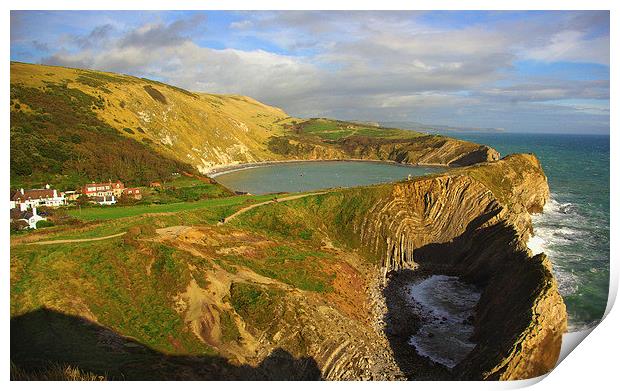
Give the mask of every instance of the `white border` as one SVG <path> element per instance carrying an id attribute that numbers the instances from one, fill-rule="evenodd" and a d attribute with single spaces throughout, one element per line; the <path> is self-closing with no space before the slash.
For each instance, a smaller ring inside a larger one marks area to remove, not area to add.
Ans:
<path id="1" fill-rule="evenodd" d="M 353 9 L 434 10 L 450 9 L 457 10 L 611 10 L 611 70 L 618 62 L 618 26 L 620 22 L 618 2 L 601 0 L 578 1 L 574 0 L 503 1 L 479 0 L 465 2 L 461 0 L 434 1 L 426 0 L 413 2 L 390 0 L 375 1 L 361 0 L 351 3 L 335 0 L 309 0 L 217 1 L 177 0 L 173 2 L 161 0 L 142 1 L 130 0 L 114 2 L 99 0 L 80 2 L 73 0 L 24 0 L 3 3 L 5 10 L 0 17 L 4 31 L 3 50 L 6 56 L 1 65 L 3 73 L 2 113 L 4 128 L 2 146 L 5 152 L 2 159 L 3 173 L 0 178 L 4 192 L 8 195 L 9 149 L 9 105 L 10 9 L 50 10 L 55 9 L 77 9 L 90 10 L 107 9 L 130 10 L 189 10 L 198 9 L 221 10 L 247 9 L 256 10 L 287 9 L 322 9 L 326 10 Z M 398 388 L 449 389 L 455 386 L 465 390 L 518 388 L 535 383 L 534 388 L 549 387 L 553 389 L 591 389 L 597 387 L 606 389 L 617 380 L 617 358 L 620 324 L 620 313 L 616 310 L 608 315 L 584 342 L 541 382 L 533 381 L 483 383 L 479 382 L 458 383 L 434 382 L 413 384 L 401 382 L 382 383 L 366 382 L 338 382 L 320 383 L 321 387 L 355 388 L 355 390 L 382 387 Z M 612 131 L 611 138 L 611 267 L 610 298 L 607 309 L 608 313 L 616 299 L 618 284 L 618 244 L 613 240 L 618 220 L 618 204 L 613 197 L 618 195 L 618 159 L 614 156 L 618 149 L 618 136 Z M 5 258 L 3 277 L 0 281 L 2 310 L 2 343 L 4 354 L 0 364 L 2 380 L 8 383 L 9 373 L 9 265 L 9 243 L 8 224 L 0 224 Z M 291 383 L 276 382 L 260 383 L 234 382 L 220 383 L 184 382 L 181 386 L 185 388 L 226 387 L 226 388 L 257 387 L 265 386 L 271 389 L 310 388 L 315 387 L 315 383 Z M 89 383 L 88 387 L 119 387 L 123 388 L 144 387 L 167 388 L 175 385 L 169 383 L 131 382 L 101 384 Z M 44 387 L 53 389 L 83 387 L 84 383 L 57 383 L 47 382 Z M 38 388 L 42 385 L 32 382 L 7 384 L 15 388 Z M 614 75 L 611 79 L 611 97 L 617 96 L 618 84 Z M 8 209 L 0 208 L 1 221 L 8 221 Z M 611 128 L 615 129 L 617 122 L 614 109 L 611 113 Z"/>

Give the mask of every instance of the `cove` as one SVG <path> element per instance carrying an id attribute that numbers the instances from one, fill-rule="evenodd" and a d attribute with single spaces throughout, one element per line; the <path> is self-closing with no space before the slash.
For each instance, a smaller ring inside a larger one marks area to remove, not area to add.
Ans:
<path id="1" fill-rule="evenodd" d="M 476 345 L 470 339 L 474 333 L 473 322 L 475 307 L 480 298 L 480 293 L 475 286 L 460 281 L 457 277 L 441 275 L 432 275 L 432 276 L 410 283 L 407 288 L 407 292 L 415 312 L 422 321 L 418 330 L 410 337 L 409 342 L 419 354 L 447 367 L 452 368 L 466 357 Z"/>
<path id="2" fill-rule="evenodd" d="M 437 173 L 445 172 L 447 167 L 419 166 L 380 162 L 344 161 L 310 161 L 308 162 L 294 162 L 278 163 L 232 170 L 218 174 L 215 179 L 220 183 L 234 191 L 245 192 L 253 194 L 263 194 L 285 192 L 301 192 L 331 188 L 342 188 L 398 181 L 405 179 L 410 175 L 414 177 Z"/>

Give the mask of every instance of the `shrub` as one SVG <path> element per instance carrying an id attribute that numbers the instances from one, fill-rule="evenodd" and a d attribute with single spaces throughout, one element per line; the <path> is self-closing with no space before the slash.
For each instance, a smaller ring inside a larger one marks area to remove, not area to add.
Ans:
<path id="1" fill-rule="evenodd" d="M 42 220 L 38 222 L 37 223 L 36 225 L 37 229 L 43 228 L 55 226 L 53 225 L 55 224 L 50 221 L 46 220 Z"/>
<path id="2" fill-rule="evenodd" d="M 27 371 L 10 362 L 10 381 L 44 381 L 48 380 L 61 381 L 102 381 L 106 380 L 106 376 L 96 374 L 82 370 L 78 367 L 74 366 L 56 363 L 47 363 L 44 368 L 34 371 Z"/>

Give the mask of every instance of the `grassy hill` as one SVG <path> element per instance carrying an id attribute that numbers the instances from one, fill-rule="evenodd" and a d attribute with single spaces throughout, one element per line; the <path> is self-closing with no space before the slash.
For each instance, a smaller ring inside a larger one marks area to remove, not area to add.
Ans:
<path id="1" fill-rule="evenodd" d="M 141 183 L 168 176 L 173 172 L 196 169 L 203 170 L 212 164 L 259 160 L 274 157 L 264 146 L 269 135 L 282 133 L 282 126 L 276 121 L 286 121 L 286 113 L 246 97 L 197 94 L 157 82 L 129 76 L 100 72 L 18 63 L 11 63 L 11 178 L 13 186 L 42 183 L 50 180 L 49 176 L 54 175 L 57 185 L 71 185 L 88 180 L 119 178 L 129 182 Z"/>
<path id="2" fill-rule="evenodd" d="M 196 171 L 206 174 L 218 167 L 241 163 L 270 160 L 366 158 L 414 163 L 441 164 L 466 164 L 495 159 L 498 154 L 489 148 L 445 137 L 343 121 L 292 118 L 283 111 L 243 96 L 196 93 L 148 79 L 104 72 L 11 62 L 11 187 L 34 186 L 49 183 L 61 188 L 70 188 L 86 181 L 119 178 L 131 184 L 142 184 L 155 179 L 168 179 L 173 172 Z"/>

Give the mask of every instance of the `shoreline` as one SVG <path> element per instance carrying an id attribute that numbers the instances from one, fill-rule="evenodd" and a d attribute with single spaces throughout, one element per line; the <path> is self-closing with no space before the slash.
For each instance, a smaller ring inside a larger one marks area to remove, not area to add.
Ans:
<path id="1" fill-rule="evenodd" d="M 204 173 L 203 175 L 213 178 L 230 173 L 259 167 L 281 165 L 299 163 L 318 163 L 341 162 L 363 162 L 376 163 L 408 167 L 443 167 L 447 168 L 451 166 L 446 164 L 430 163 L 402 163 L 390 160 L 368 159 L 359 159 L 349 158 L 347 159 L 298 159 L 284 160 L 268 161 L 252 162 L 220 166 Z"/>
<path id="2" fill-rule="evenodd" d="M 434 361 L 429 357 L 421 355 L 414 346 L 409 343 L 410 337 L 416 333 L 427 320 L 423 319 L 415 310 L 407 294 L 407 288 L 410 283 L 433 275 L 424 271 L 416 271 L 407 269 L 396 272 L 390 272 L 386 277 L 378 270 L 369 280 L 367 293 L 371 307 L 370 313 L 373 327 L 376 333 L 388 342 L 392 355 L 391 359 L 397 363 L 399 370 L 399 374 L 408 380 L 426 381 L 431 380 L 454 380 L 455 375 L 450 368 Z"/>

